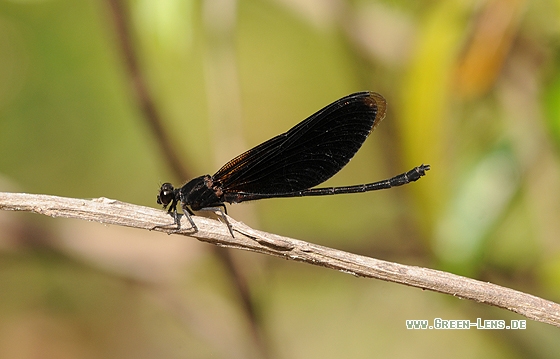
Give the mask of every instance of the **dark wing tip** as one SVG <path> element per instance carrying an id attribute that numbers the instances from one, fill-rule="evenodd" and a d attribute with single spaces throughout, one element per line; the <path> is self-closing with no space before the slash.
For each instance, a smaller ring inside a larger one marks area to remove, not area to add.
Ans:
<path id="1" fill-rule="evenodd" d="M 381 95 L 377 93 L 373 92 L 369 92 L 368 96 L 363 99 L 364 103 L 371 108 L 376 108 L 376 114 L 372 130 L 379 125 L 380 122 L 385 118 L 387 105 L 385 98 Z"/>

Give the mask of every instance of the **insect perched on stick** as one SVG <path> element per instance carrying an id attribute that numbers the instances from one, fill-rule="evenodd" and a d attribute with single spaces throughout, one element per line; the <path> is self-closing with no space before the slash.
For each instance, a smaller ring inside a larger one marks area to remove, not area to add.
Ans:
<path id="1" fill-rule="evenodd" d="M 286 132 L 270 139 L 232 159 L 213 175 L 205 175 L 195 178 L 178 189 L 169 183 L 162 184 L 156 203 L 163 205 L 174 218 L 174 223 L 179 229 L 180 223 L 176 205 L 180 203 L 184 213 L 195 232 L 197 228 L 192 218 L 194 211 L 218 211 L 227 225 L 231 235 L 235 236 L 224 212 L 228 213 L 225 204 L 270 198 L 332 195 L 338 194 L 366 192 L 399 186 L 418 180 L 430 169 L 429 165 L 421 165 L 389 179 L 366 184 L 339 187 L 321 188 L 312 188 L 327 180 L 342 169 L 358 151 L 367 137 L 384 118 L 386 111 L 386 101 L 381 95 L 373 92 L 358 92 L 339 99 L 304 120 Z"/>

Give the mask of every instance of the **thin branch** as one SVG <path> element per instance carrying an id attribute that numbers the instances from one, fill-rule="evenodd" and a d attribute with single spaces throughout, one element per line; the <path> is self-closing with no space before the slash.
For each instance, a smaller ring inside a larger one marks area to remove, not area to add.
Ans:
<path id="1" fill-rule="evenodd" d="M 362 256 L 290 238 L 255 230 L 228 217 L 235 234 L 235 238 L 231 237 L 226 226 L 218 221 L 198 216 L 193 217 L 198 228 L 198 232 L 193 232 L 186 219 L 182 218 L 180 230 L 153 227 L 170 223 L 171 217 L 165 212 L 157 209 L 130 204 L 106 198 L 87 200 L 51 196 L 0 192 L 0 209 L 7 210 L 32 212 L 49 216 L 81 219 L 103 223 L 191 236 L 201 241 L 224 247 L 247 250 L 334 269 L 360 277 L 374 278 L 438 292 L 491 305 L 512 311 L 533 320 L 560 327 L 560 304 L 508 288 L 436 270 L 414 266 L 409 266 Z"/>
<path id="2" fill-rule="evenodd" d="M 108 0 L 108 2 L 116 33 L 120 52 L 125 66 L 124 67 L 131 83 L 131 89 L 133 94 L 146 122 L 149 126 L 163 155 L 162 158 L 168 162 L 169 166 L 179 178 L 184 179 L 194 177 L 183 164 L 178 154 L 174 148 L 164 127 L 163 121 L 154 99 L 151 95 L 144 74 L 141 70 L 137 56 L 135 52 L 128 22 L 129 18 L 126 7 L 122 0 Z"/>
<path id="3" fill-rule="evenodd" d="M 193 177 L 180 159 L 164 126 L 161 115 L 149 90 L 146 78 L 139 65 L 139 61 L 134 47 L 129 24 L 130 19 L 124 0 L 107 0 L 117 36 L 119 48 L 126 70 L 131 82 L 131 88 L 136 100 L 137 104 L 156 139 L 164 158 L 177 177 L 183 180 Z M 231 255 L 227 250 L 220 248 L 215 248 L 215 254 L 226 267 L 227 272 L 231 279 L 251 328 L 255 342 L 263 357 L 268 357 L 268 350 L 262 332 L 262 327 L 256 316 L 254 307 L 246 281 L 235 264 Z"/>

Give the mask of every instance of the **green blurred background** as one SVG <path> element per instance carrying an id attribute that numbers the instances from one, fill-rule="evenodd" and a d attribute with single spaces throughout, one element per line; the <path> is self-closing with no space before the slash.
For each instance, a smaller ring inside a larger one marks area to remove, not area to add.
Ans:
<path id="1" fill-rule="evenodd" d="M 260 229 L 372 257 L 449 271 L 560 302 L 560 1 L 486 0 L 390 1 L 296 0 L 241 1 L 132 0 L 123 2 L 134 49 L 142 74 L 176 152 L 191 175 L 211 174 L 233 156 L 285 130 L 336 99 L 355 91 L 373 90 L 386 96 L 389 113 L 350 164 L 326 185 L 350 185 L 384 179 L 425 162 L 433 167 L 426 177 L 414 184 L 378 193 L 295 199 L 279 199 L 229 206 L 229 215 Z M 309 358 L 434 357 L 557 358 L 560 353 L 557 328 L 528 320 L 526 330 L 406 331 L 405 319 L 526 319 L 504 310 L 382 281 L 360 279 L 330 270 L 239 251 L 231 253 L 248 286 L 262 336 L 256 341 L 225 266 L 210 246 L 189 238 L 21 213 L 0 212 L 0 358 Z M 106 197 L 153 207 L 160 183 L 170 181 L 177 185 L 189 179 L 174 177 L 137 101 L 126 66 L 111 1 L 0 0 L 0 191 L 37 193 L 82 198 Z"/>

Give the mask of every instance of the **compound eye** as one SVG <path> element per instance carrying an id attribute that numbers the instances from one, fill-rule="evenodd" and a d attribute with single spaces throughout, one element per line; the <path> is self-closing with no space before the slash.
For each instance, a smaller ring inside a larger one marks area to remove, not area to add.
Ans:
<path id="1" fill-rule="evenodd" d="M 159 193 L 157 197 L 157 203 L 163 205 L 163 208 L 166 208 L 173 200 L 175 195 L 173 186 L 169 183 L 164 183 L 161 187 Z"/>

